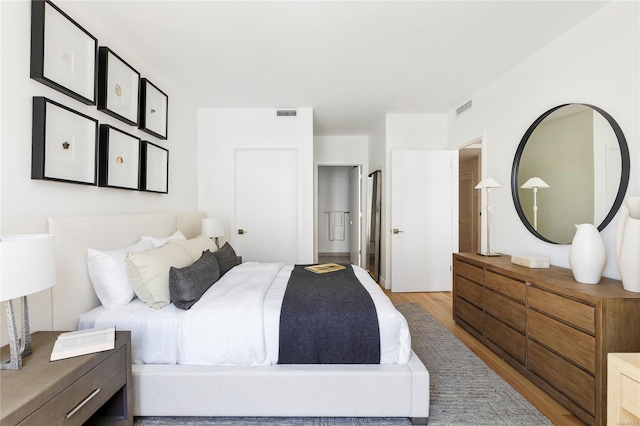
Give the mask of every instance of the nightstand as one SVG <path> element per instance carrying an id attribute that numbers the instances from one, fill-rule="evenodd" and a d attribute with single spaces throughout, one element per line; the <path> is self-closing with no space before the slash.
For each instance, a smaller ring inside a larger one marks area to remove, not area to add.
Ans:
<path id="1" fill-rule="evenodd" d="M 0 370 L 1 387 L 0 400 L 2 409 L 0 421 L 1 425 L 80 425 L 84 423 L 95 424 L 133 425 L 131 382 L 131 347 L 130 332 L 124 331 L 116 332 L 115 349 L 52 362 L 48 361 L 55 341 L 61 332 L 41 332 L 32 333 L 32 345 L 33 353 L 23 359 L 23 368 L 15 371 L 7 370 Z M 6 345 L 2 350 L 2 358 L 7 359 L 10 350 Z"/>

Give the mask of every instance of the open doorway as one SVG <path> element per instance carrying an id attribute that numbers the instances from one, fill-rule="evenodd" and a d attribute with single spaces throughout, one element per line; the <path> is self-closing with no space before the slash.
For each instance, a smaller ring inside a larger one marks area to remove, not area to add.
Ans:
<path id="1" fill-rule="evenodd" d="M 459 154 L 459 225 L 458 248 L 459 252 L 476 252 L 480 251 L 481 216 L 480 209 L 480 193 L 475 188 L 479 181 L 481 175 L 482 141 L 475 141 L 475 142 L 460 149 Z"/>
<path id="2" fill-rule="evenodd" d="M 362 232 L 361 215 L 362 208 L 361 201 L 362 195 L 361 166 L 318 166 L 317 195 L 317 235 L 318 263 L 334 262 L 339 263 L 351 263 L 362 266 L 362 258 L 361 238 Z"/>

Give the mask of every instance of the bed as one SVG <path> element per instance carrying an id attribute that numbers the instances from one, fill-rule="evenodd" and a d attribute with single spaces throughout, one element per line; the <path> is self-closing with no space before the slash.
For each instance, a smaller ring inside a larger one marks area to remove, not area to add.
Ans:
<path id="1" fill-rule="evenodd" d="M 153 359 L 154 350 L 135 344 L 142 334 L 133 331 L 133 416 L 252 416 L 285 417 L 289 416 L 330 417 L 410 417 L 413 424 L 426 424 L 429 412 L 429 373 L 408 344 L 410 340 L 400 337 L 407 324 L 396 325 L 400 331 L 389 332 L 392 338 L 383 339 L 385 321 L 381 320 L 381 342 L 381 364 L 277 364 L 277 344 L 267 338 L 265 358 L 235 364 L 196 362 L 181 365 L 182 359 Z M 202 212 L 182 213 L 46 218 L 47 231 L 55 235 L 58 276 L 58 282 L 50 291 L 49 301 L 37 300 L 44 310 L 51 309 L 50 330 L 65 330 L 102 325 L 112 321 L 113 312 L 102 307 L 91 283 L 87 269 L 87 249 L 113 250 L 134 244 L 143 236 L 167 236 L 179 231 L 187 238 L 194 238 L 199 234 Z M 376 301 L 376 307 L 391 303 L 364 271 L 355 267 L 355 273 L 375 299 L 384 296 Z M 3 221 L 3 234 L 13 229 L 26 233 L 33 220 L 41 233 L 42 222 L 40 218 L 26 221 Z M 231 280 L 251 269 L 266 267 L 249 262 L 235 268 L 221 279 Z M 273 264 L 279 289 L 292 269 L 291 265 Z M 158 310 L 172 321 L 183 315 L 170 305 Z M 135 300 L 124 309 L 148 309 Z M 135 323 L 116 325 L 120 329 L 135 329 Z M 265 315 L 265 322 L 277 323 L 277 317 Z"/>

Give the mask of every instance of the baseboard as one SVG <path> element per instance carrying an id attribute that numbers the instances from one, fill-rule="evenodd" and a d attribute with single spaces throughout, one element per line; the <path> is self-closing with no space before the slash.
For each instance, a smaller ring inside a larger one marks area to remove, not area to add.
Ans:
<path id="1" fill-rule="evenodd" d="M 350 256 L 350 253 L 348 252 L 320 252 L 319 251 L 318 256 Z"/>

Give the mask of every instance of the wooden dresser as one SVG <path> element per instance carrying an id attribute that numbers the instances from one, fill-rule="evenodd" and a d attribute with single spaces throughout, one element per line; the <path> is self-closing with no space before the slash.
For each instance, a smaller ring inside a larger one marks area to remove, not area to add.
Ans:
<path id="1" fill-rule="evenodd" d="M 570 270 L 553 266 L 548 269 L 532 269 L 512 264 L 510 256 L 486 257 L 468 253 L 453 254 L 453 308 L 455 321 L 520 372 L 535 383 L 588 424 L 605 425 L 607 416 L 607 354 L 611 352 L 640 352 L 640 293 L 624 291 L 620 281 L 604 278 L 596 285 L 581 284 L 575 281 Z"/>

